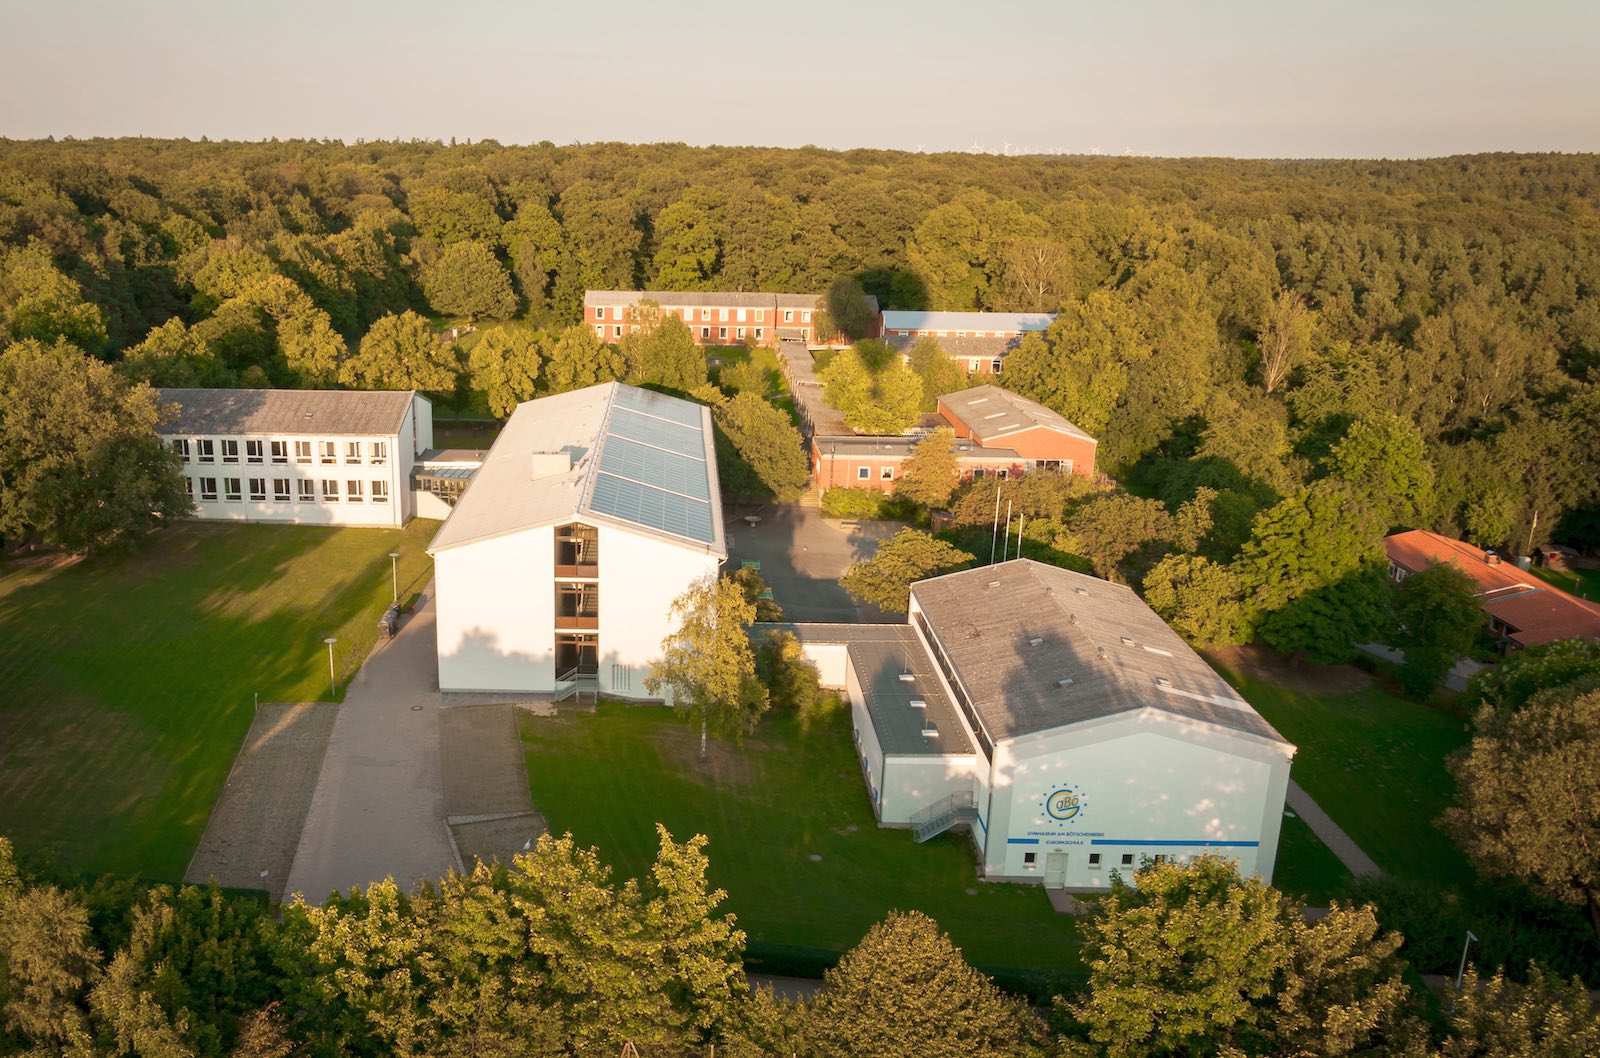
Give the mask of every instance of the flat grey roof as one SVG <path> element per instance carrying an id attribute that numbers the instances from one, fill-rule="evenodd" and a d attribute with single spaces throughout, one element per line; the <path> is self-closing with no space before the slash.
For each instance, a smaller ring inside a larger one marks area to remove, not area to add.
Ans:
<path id="1" fill-rule="evenodd" d="M 523 403 L 512 414 L 461 499 L 429 547 L 430 552 L 573 518 L 606 522 L 668 538 L 722 556 L 726 556 L 709 410 L 693 402 L 613 382 Z M 535 455 L 566 455 L 566 469 L 534 475 Z"/>
<path id="2" fill-rule="evenodd" d="M 1288 743 L 1128 587 L 1030 560 L 1021 559 L 941 576 L 912 585 L 913 612 L 920 609 L 990 737 L 998 741 L 1150 707 L 1284 745 Z"/>
<path id="3" fill-rule="evenodd" d="M 924 311 L 919 310 L 886 310 L 883 314 L 884 329 L 972 331 L 1010 333 L 1046 330 L 1055 319 L 1056 313 L 1032 312 Z"/>
<path id="4" fill-rule="evenodd" d="M 157 390 L 163 403 L 175 403 L 181 407 L 175 419 L 162 425 L 160 434 L 226 435 L 231 434 L 311 434 L 388 436 L 398 433 L 413 399 L 423 399 L 412 391 L 360 391 L 166 388 Z"/>
<path id="5" fill-rule="evenodd" d="M 905 624 L 858 624 L 802 623 L 794 624 L 756 624 L 751 627 L 752 639 L 758 643 L 767 631 L 790 630 L 802 644 L 839 644 L 847 647 L 852 668 L 860 682 L 864 702 L 883 753 L 890 755 L 923 756 L 969 755 L 975 752 L 937 675 L 934 664 L 912 628 Z M 939 732 L 933 737 L 923 733 L 929 728 Z M 911 680 L 900 679 L 905 672 L 913 675 Z M 922 701 L 922 706 L 912 706 L 912 701 Z"/>
<path id="6" fill-rule="evenodd" d="M 922 436 L 884 436 L 846 435 L 817 437 L 816 442 L 819 451 L 829 455 L 866 456 L 881 458 L 907 458 Z M 976 462 L 1009 460 L 1020 461 L 1022 455 L 1011 449 L 983 446 L 969 440 L 957 439 L 955 446 L 958 459 Z"/>
<path id="7" fill-rule="evenodd" d="M 939 398 L 941 404 L 975 436 L 985 441 L 1034 428 L 1045 428 L 1097 443 L 1091 436 L 1056 412 L 1037 402 L 993 385 L 984 385 L 945 395 Z"/>

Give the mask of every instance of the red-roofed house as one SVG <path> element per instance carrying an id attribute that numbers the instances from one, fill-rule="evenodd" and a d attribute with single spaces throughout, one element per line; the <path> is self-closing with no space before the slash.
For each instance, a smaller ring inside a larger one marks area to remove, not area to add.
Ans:
<path id="1" fill-rule="evenodd" d="M 1391 578 L 1397 581 L 1439 562 L 1452 562 L 1477 584 L 1476 595 L 1489 620 L 1490 629 L 1510 650 L 1565 639 L 1600 639 L 1600 605 L 1582 600 L 1543 582 L 1536 577 L 1468 543 L 1423 530 L 1414 530 L 1392 535 L 1385 540 Z"/>

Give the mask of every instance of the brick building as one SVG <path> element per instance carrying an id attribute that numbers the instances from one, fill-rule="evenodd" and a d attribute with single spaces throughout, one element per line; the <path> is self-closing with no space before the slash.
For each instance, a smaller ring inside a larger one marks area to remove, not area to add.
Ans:
<path id="1" fill-rule="evenodd" d="M 636 326 L 633 311 L 643 300 L 656 303 L 664 315 L 677 316 L 688 326 L 698 345 L 762 345 L 775 348 L 780 338 L 793 338 L 810 346 L 851 344 L 843 338 L 825 344 L 816 337 L 816 317 L 821 295 L 742 292 L 688 292 L 589 290 L 585 296 L 584 319 L 605 342 L 618 342 Z M 879 337 L 877 301 L 868 295 L 874 322 L 866 337 Z"/>
<path id="2" fill-rule="evenodd" d="M 884 338 L 891 346 L 904 350 L 921 337 L 934 337 L 948 354 L 962 364 L 969 373 L 998 374 L 1002 372 L 1004 359 L 1026 333 L 1045 331 L 1056 317 L 1053 313 L 952 312 L 890 310 L 882 313 Z"/>

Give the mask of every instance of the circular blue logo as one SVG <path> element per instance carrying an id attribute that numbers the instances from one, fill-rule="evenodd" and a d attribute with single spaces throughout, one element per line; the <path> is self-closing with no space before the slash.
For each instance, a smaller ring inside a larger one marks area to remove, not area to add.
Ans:
<path id="1" fill-rule="evenodd" d="M 1076 817 L 1083 808 L 1082 800 L 1076 791 L 1070 788 L 1062 788 L 1051 793 L 1045 803 L 1047 814 L 1056 821 L 1069 821 Z"/>

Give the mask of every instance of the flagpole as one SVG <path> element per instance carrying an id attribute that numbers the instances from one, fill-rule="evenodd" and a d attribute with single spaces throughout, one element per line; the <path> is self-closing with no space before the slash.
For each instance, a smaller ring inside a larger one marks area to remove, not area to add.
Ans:
<path id="1" fill-rule="evenodd" d="M 997 539 L 998 535 L 999 508 L 1000 494 L 1000 486 L 997 478 L 996 482 L 995 503 L 991 536 L 991 557 L 990 562 L 994 565 Z"/>

